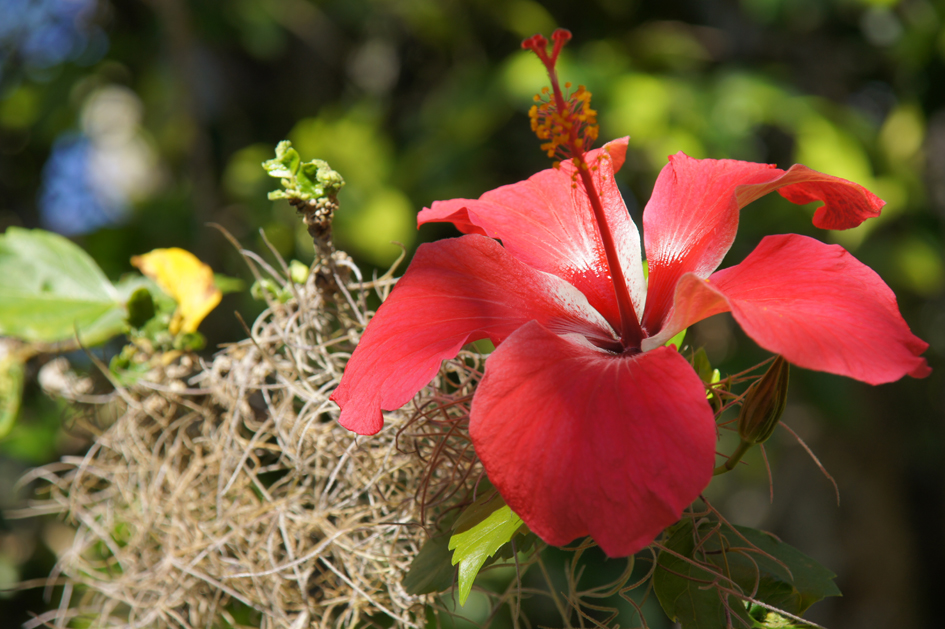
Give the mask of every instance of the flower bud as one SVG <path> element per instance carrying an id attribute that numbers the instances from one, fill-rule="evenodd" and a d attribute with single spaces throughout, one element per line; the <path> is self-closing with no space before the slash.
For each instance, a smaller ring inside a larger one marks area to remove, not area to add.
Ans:
<path id="1" fill-rule="evenodd" d="M 739 434 L 742 441 L 749 444 L 757 444 L 765 442 L 771 435 L 780 420 L 785 408 L 789 378 L 789 365 L 781 356 L 777 356 L 763 377 L 751 386 L 742 405 L 738 421 Z"/>

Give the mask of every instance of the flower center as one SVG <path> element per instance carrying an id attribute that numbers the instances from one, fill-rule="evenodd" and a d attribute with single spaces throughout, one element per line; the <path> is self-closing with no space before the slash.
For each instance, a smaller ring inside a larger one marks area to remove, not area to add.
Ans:
<path id="1" fill-rule="evenodd" d="M 544 143 L 541 147 L 551 157 L 559 156 L 563 160 L 570 159 L 574 165 L 590 202 L 606 256 L 607 271 L 614 287 L 621 320 L 620 333 L 622 346 L 626 350 L 638 349 L 645 335 L 637 318 L 612 233 L 609 228 L 602 202 L 591 175 L 592 168 L 588 165 L 585 154 L 597 138 L 596 111 L 590 108 L 591 93 L 581 86 L 571 94 L 570 83 L 564 84 L 569 96 L 562 94 L 555 67 L 561 49 L 571 38 L 571 32 L 558 28 L 552 35 L 553 47 L 549 55 L 547 48 L 548 42 L 542 35 L 536 35 L 522 42 L 523 49 L 532 50 L 539 58 L 547 70 L 552 89 L 544 88 L 529 113 L 533 130 Z"/>

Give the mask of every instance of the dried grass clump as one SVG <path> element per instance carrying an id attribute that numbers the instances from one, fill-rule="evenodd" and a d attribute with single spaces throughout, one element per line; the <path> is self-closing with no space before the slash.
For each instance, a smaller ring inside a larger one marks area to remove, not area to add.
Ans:
<path id="1" fill-rule="evenodd" d="M 105 404 L 86 404 L 85 410 L 99 418 L 111 411 L 118 417 L 98 435 L 88 454 L 33 471 L 25 481 L 39 481 L 43 499 L 32 502 L 28 515 L 58 514 L 78 527 L 72 546 L 60 559 L 55 577 L 66 584 L 59 608 L 35 619 L 29 626 L 65 626 L 79 617 L 95 627 L 199 627 L 251 625 L 265 627 L 349 627 L 375 624 L 414 627 L 421 625 L 425 598 L 407 594 L 400 583 L 424 536 L 420 511 L 425 505 L 437 513 L 464 499 L 480 473 L 464 427 L 478 370 L 475 359 L 454 360 L 437 381 L 401 412 L 389 414 L 386 428 L 371 438 L 357 437 L 336 423 L 337 407 L 328 400 L 369 316 L 368 291 L 385 297 L 392 284 L 389 275 L 366 284 L 344 254 L 336 254 L 312 272 L 304 286 L 292 283 L 288 267 L 273 268 L 253 253 L 243 251 L 257 279 L 271 278 L 289 298 L 283 303 L 270 292 L 266 311 L 255 321 L 246 340 L 224 348 L 208 365 L 185 356 L 152 370 L 132 387 L 118 387 Z M 353 274 L 360 281 L 346 285 L 346 276 Z"/>

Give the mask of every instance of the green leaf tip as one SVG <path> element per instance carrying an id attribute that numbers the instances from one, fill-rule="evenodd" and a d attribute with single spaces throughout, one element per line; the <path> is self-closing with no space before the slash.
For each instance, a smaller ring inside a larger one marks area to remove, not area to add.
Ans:
<path id="1" fill-rule="evenodd" d="M 528 530 L 520 517 L 515 514 L 498 493 L 489 492 L 469 506 L 457 520 L 453 527 L 454 533 L 450 538 L 448 548 L 453 551 L 452 565 L 458 565 L 459 602 L 461 606 L 465 604 L 477 575 L 487 560 L 494 555 L 518 533 Z"/>
<path id="2" fill-rule="evenodd" d="M 284 190 L 271 191 L 268 196 L 269 200 L 283 199 L 316 202 L 322 198 L 334 199 L 345 183 L 343 177 L 323 160 L 315 159 L 308 162 L 302 162 L 300 156 L 288 140 L 283 140 L 276 146 L 276 158 L 265 161 L 262 166 L 271 177 L 279 178 Z"/>

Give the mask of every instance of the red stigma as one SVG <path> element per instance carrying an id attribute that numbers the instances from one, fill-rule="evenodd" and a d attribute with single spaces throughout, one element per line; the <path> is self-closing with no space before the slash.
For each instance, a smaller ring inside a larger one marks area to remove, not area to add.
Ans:
<path id="1" fill-rule="evenodd" d="M 538 34 L 526 39 L 522 43 L 522 48 L 528 50 L 532 50 L 539 58 L 545 66 L 549 73 L 553 72 L 558 57 L 563 46 L 573 37 L 569 30 L 559 28 L 552 33 L 553 47 L 550 56 L 547 51 L 548 41 L 542 34 Z"/>

